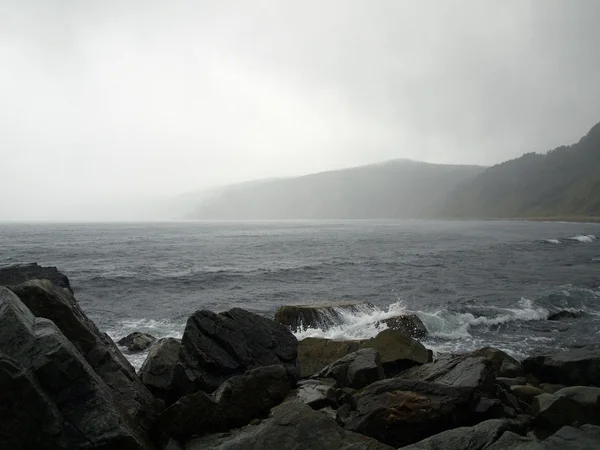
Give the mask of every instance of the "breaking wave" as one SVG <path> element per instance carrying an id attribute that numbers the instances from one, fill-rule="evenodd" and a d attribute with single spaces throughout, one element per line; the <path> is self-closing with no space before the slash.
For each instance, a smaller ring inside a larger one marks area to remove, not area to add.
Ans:
<path id="1" fill-rule="evenodd" d="M 569 239 L 574 240 L 585 243 L 591 243 L 596 240 L 596 237 L 597 236 L 589 234 L 591 235 L 577 235 L 569 238 Z"/>
<path id="2" fill-rule="evenodd" d="M 557 239 L 546 239 L 545 241 L 549 243 L 556 244 L 560 244 L 560 241 Z"/>

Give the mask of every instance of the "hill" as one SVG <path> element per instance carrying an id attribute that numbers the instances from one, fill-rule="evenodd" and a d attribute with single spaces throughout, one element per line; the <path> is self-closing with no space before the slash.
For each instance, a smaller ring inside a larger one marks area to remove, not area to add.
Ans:
<path id="1" fill-rule="evenodd" d="M 326 172 L 292 178 L 266 180 L 221 189 L 210 198 L 202 200 L 188 217 L 196 219 L 250 220 L 303 219 L 358 219 L 381 218 L 415 218 L 420 216 L 442 198 L 444 194 L 458 185 L 471 180 L 482 171 L 482 167 L 431 164 L 406 160 L 395 160 L 384 163 Z"/>
<path id="2" fill-rule="evenodd" d="M 542 217 L 546 218 L 600 216 L 600 123 L 594 126 L 579 142 L 570 146 L 561 146 L 544 154 L 528 153 L 519 158 L 502 163 L 485 170 L 473 179 L 458 186 L 432 210 L 434 216 L 448 218 L 527 218 Z"/>

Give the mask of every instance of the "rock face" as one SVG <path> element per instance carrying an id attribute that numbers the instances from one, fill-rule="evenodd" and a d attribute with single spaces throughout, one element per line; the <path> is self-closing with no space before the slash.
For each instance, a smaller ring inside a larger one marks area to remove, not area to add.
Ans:
<path id="1" fill-rule="evenodd" d="M 297 379 L 299 375 L 296 361 L 297 355 L 297 340 L 287 328 L 268 319 L 238 308 L 218 314 L 208 311 L 197 311 L 188 319 L 182 339 L 178 360 L 167 401 L 172 402 L 185 395 L 198 391 L 213 392 L 227 379 L 256 367 L 281 364 L 286 367 L 291 377 Z"/>
<path id="2" fill-rule="evenodd" d="M 600 387 L 600 344 L 596 344 L 569 349 L 565 351 L 559 351 L 551 349 L 540 351 L 523 361 L 523 366 L 526 371 L 532 374 L 542 382 L 560 384 L 569 386 L 578 385 L 588 385 Z"/>
<path id="3" fill-rule="evenodd" d="M 156 340 L 156 338 L 146 333 L 134 332 L 117 341 L 118 345 L 126 347 L 130 352 L 140 352 L 144 351 L 150 347 Z"/>
<path id="4" fill-rule="evenodd" d="M 178 439 L 183 440 L 194 435 L 201 435 L 212 432 L 224 431 L 248 424 L 252 419 L 266 416 L 271 408 L 282 402 L 291 387 L 286 369 L 280 365 L 254 368 L 243 375 L 231 378 L 223 383 L 213 395 L 209 395 L 202 391 L 183 397 L 164 411 L 159 418 L 158 423 L 160 428 L 165 431 L 167 436 L 172 436 Z"/>
<path id="5" fill-rule="evenodd" d="M 131 418 L 144 430 L 149 431 L 160 409 L 160 405 L 153 396 L 137 377 L 134 369 L 121 353 L 113 341 L 105 334 L 100 332 L 96 326 L 82 311 L 74 297 L 63 289 L 57 287 L 47 280 L 32 280 L 17 286 L 9 287 L 22 301 L 36 317 L 42 317 L 53 321 L 69 341 L 73 344 L 94 370 L 106 383 L 112 390 L 115 397 Z"/>
<path id="6" fill-rule="evenodd" d="M 207 436 L 191 440 L 186 446 L 186 450 L 264 450 L 268 449 L 293 450 L 393 450 L 389 446 L 368 437 L 342 429 L 337 425 L 335 421 L 324 414 L 313 409 L 299 401 L 295 400 L 284 403 L 272 409 L 270 417 L 258 425 L 246 427 L 226 434 Z"/>
<path id="7" fill-rule="evenodd" d="M 276 311 L 274 319 L 275 322 L 286 326 L 294 331 L 303 330 L 310 328 L 317 328 L 326 329 L 341 323 L 343 313 L 356 313 L 373 309 L 373 305 L 368 303 L 348 302 L 331 302 L 311 305 L 304 305 L 282 306 Z"/>
<path id="8" fill-rule="evenodd" d="M 600 447 L 600 427 L 592 425 L 582 425 L 579 429 L 574 427 L 566 426 L 562 428 L 557 432 L 542 442 L 542 448 L 545 450 L 585 450 L 596 449 Z"/>
<path id="9" fill-rule="evenodd" d="M 36 263 L 30 263 L 32 264 L 16 265 L 0 267 L 0 286 L 7 286 L 20 284 L 30 280 L 39 279 L 43 279 L 51 281 L 56 286 L 67 289 L 72 295 L 73 293 L 68 277 L 60 272 L 56 267 L 44 267 L 40 266 Z"/>
<path id="10" fill-rule="evenodd" d="M 532 405 L 532 411 L 536 418 L 536 422 L 541 426 L 551 429 L 557 429 L 563 426 L 576 424 L 589 423 L 595 419 L 595 414 L 591 414 L 586 408 L 574 400 L 567 397 L 548 394 L 544 393 L 534 398 Z"/>
<path id="11" fill-rule="evenodd" d="M 75 347 L 51 321 L 34 317 L 27 307 L 8 289 L 0 287 L 0 352 L 7 354 L 0 359 L 0 408 L 8 408 L 11 412 L 2 415 L 0 439 L 0 448 L 46 448 L 67 449 L 76 448 L 99 449 L 147 449 L 151 447 L 143 431 L 132 422 L 127 411 L 104 381 L 97 375 Z M 17 412 L 16 424 L 4 418 L 13 418 L 13 411 Z M 34 446 L 36 439 L 43 443 L 41 447 Z"/>
<path id="12" fill-rule="evenodd" d="M 399 447 L 415 443 L 434 434 L 459 426 L 469 425 L 479 421 L 475 406 L 478 399 L 472 388 L 458 388 L 420 381 L 413 381 L 396 378 L 379 381 L 365 388 L 356 397 L 356 409 L 343 419 L 346 429 L 367 435 L 394 447 Z"/>
<path id="13" fill-rule="evenodd" d="M 355 389 L 359 389 L 374 382 L 384 379 L 385 375 L 378 352 L 371 348 L 365 348 L 349 354 L 328 366 L 314 377 L 321 378 L 333 378 L 337 383 L 337 387 L 349 387 Z"/>
<path id="14" fill-rule="evenodd" d="M 567 397 L 574 400 L 591 411 L 597 411 L 599 420 L 592 423 L 597 423 L 600 419 L 600 388 L 596 387 L 582 386 L 574 386 L 563 388 L 555 392 L 555 395 Z"/>
<path id="15" fill-rule="evenodd" d="M 428 335 L 428 331 L 422 321 L 415 314 L 408 314 L 404 315 L 401 315 L 382 320 L 378 323 L 385 324 L 390 329 L 400 332 L 410 337 L 417 339 L 422 339 Z"/>
<path id="16" fill-rule="evenodd" d="M 320 409 L 331 406 L 337 407 L 337 400 L 336 389 L 330 385 L 319 380 L 303 380 L 298 383 L 297 389 L 295 393 L 295 397 L 304 403 L 315 409 Z"/>
<path id="17" fill-rule="evenodd" d="M 360 341 L 344 341 L 332 340 L 321 338 L 307 338 L 298 342 L 298 360 L 300 367 L 300 378 L 307 378 L 319 372 L 330 364 L 352 352 L 360 350 Z"/>
<path id="18" fill-rule="evenodd" d="M 147 357 L 140 369 L 138 375 L 143 384 L 159 399 L 165 399 L 168 390 L 172 382 L 180 348 L 180 340 L 173 338 L 165 338 L 157 341 L 151 346 Z"/>

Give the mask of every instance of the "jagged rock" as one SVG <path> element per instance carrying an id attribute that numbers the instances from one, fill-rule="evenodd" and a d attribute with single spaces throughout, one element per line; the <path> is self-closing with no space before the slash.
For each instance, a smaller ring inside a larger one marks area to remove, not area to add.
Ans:
<path id="1" fill-rule="evenodd" d="M 561 384 L 569 386 L 577 385 L 592 386 L 600 386 L 600 343 L 590 345 L 572 348 L 565 350 L 548 349 L 538 351 L 532 356 L 523 361 L 523 366 L 526 371 L 532 374 L 541 381 L 548 383 Z"/>
<path id="2" fill-rule="evenodd" d="M 536 423 L 540 426 L 552 429 L 557 429 L 563 426 L 569 425 L 589 423 L 595 421 L 595 414 L 589 411 L 582 405 L 571 398 L 544 393 L 534 398 L 532 405 L 532 410 L 536 418 Z"/>
<path id="3" fill-rule="evenodd" d="M 492 347 L 484 347 L 471 353 L 472 356 L 477 357 L 484 357 L 492 362 L 496 375 L 500 377 L 520 377 L 524 375 L 524 371 L 520 362 L 503 351 Z"/>
<path id="4" fill-rule="evenodd" d="M 345 430 L 337 425 L 335 421 L 319 411 L 315 411 L 308 406 L 296 400 L 284 403 L 272 409 L 270 417 L 258 425 L 245 427 L 228 433 L 208 436 L 193 439 L 186 445 L 186 450 L 265 450 L 269 449 L 286 450 L 393 450 L 389 446 L 368 437 Z"/>
<path id="5" fill-rule="evenodd" d="M 180 345 L 180 340 L 173 338 L 164 338 L 157 341 L 151 346 L 146 359 L 140 369 L 138 375 L 143 384 L 158 398 L 164 400 L 172 381 L 176 364 L 178 360 Z"/>
<path id="6" fill-rule="evenodd" d="M 421 339 L 428 335 L 428 331 L 422 321 L 414 314 L 406 314 L 384 319 L 378 322 L 378 324 L 385 324 L 388 328 L 402 333 L 412 338 Z"/>
<path id="7" fill-rule="evenodd" d="M 105 333 L 101 333 L 96 326 L 84 313 L 73 296 L 65 290 L 58 287 L 46 280 L 33 280 L 10 288 L 36 317 L 42 317 L 53 321 L 71 343 L 77 348 L 93 369 L 106 383 L 112 390 L 115 397 L 136 423 L 145 430 L 149 431 L 160 410 L 160 404 L 137 377 L 134 369 L 110 338 Z"/>
<path id="8" fill-rule="evenodd" d="M 526 385 L 527 383 L 526 379 L 522 377 L 513 378 L 507 377 L 496 377 L 496 383 L 500 383 L 509 388 L 513 386 L 522 385 Z"/>
<path id="9" fill-rule="evenodd" d="M 433 435 L 455 427 L 470 425 L 484 419 L 475 409 L 479 399 L 473 388 L 446 386 L 434 383 L 393 378 L 376 382 L 365 388 L 356 396 L 356 409 L 343 419 L 345 428 L 374 438 L 394 447 L 412 444 Z"/>
<path id="10" fill-rule="evenodd" d="M 294 331 L 310 328 L 317 328 L 326 329 L 341 323 L 343 313 L 356 313 L 362 311 L 373 309 L 373 305 L 369 303 L 349 302 L 330 302 L 326 303 L 309 305 L 295 305 L 281 306 L 276 312 L 274 318 L 275 322 L 286 326 Z"/>
<path id="11" fill-rule="evenodd" d="M 592 411 L 597 410 L 599 414 L 598 418 L 600 421 L 600 409 L 598 403 L 600 396 L 600 388 L 596 387 L 582 386 L 574 386 L 568 387 L 556 391 L 554 395 L 567 397 L 578 402 L 580 404 Z"/>
<path id="12" fill-rule="evenodd" d="M 554 321 L 569 319 L 580 318 L 582 314 L 578 312 L 575 312 L 563 310 L 549 315 L 547 319 L 547 320 Z"/>
<path id="13" fill-rule="evenodd" d="M 337 381 L 337 387 L 349 387 L 355 389 L 359 389 L 367 385 L 385 378 L 385 375 L 378 352 L 371 348 L 365 348 L 349 354 L 328 366 L 315 376 L 317 378 L 331 378 Z"/>
<path id="14" fill-rule="evenodd" d="M 114 392 L 94 371 L 74 346 L 50 320 L 34 317 L 30 310 L 8 289 L 0 287 L 0 351 L 15 361 L 4 358 L 0 364 L 0 409 L 8 408 L 11 412 L 2 415 L 0 441 L 0 448 L 41 448 L 33 446 L 37 433 L 41 438 L 42 448 L 63 449 L 81 448 L 92 449 L 148 449 L 152 447 L 142 429 L 132 422 L 124 404 L 120 403 Z M 11 422 L 14 413 L 19 423 Z"/>
<path id="15" fill-rule="evenodd" d="M 294 397 L 315 409 L 321 409 L 329 406 L 333 406 L 337 407 L 337 400 L 336 389 L 331 385 L 319 380 L 301 380 L 298 384 Z"/>
<path id="16" fill-rule="evenodd" d="M 510 431 L 506 431 L 496 442 L 489 446 L 486 450 L 543 450 L 543 448 L 539 442 L 529 437 L 522 436 Z"/>
<path id="17" fill-rule="evenodd" d="M 492 419 L 481 423 L 472 427 L 461 427 L 443 432 L 411 445 L 402 448 L 405 450 L 480 450 L 485 449 L 498 440 L 503 433 L 509 429 L 509 425 L 508 421 L 499 419 Z"/>
<path id="18" fill-rule="evenodd" d="M 307 378 L 319 372 L 330 364 L 350 353 L 354 352 L 360 349 L 360 341 L 341 341 L 322 338 L 307 338 L 298 342 L 298 359 L 300 367 L 300 378 Z"/>
<path id="19" fill-rule="evenodd" d="M 156 338 L 147 333 L 137 332 L 133 332 L 118 341 L 118 345 L 125 347 L 131 352 L 140 352 L 144 351 L 150 347 L 156 340 Z"/>
<path id="20" fill-rule="evenodd" d="M 567 426 L 564 427 L 541 443 L 543 450 L 588 450 L 600 448 L 600 427 L 592 425 L 584 425 L 578 428 Z"/>
<path id="21" fill-rule="evenodd" d="M 226 380 L 236 375 L 240 375 L 253 368 L 280 364 L 286 367 L 291 378 L 297 380 L 299 375 L 297 364 L 297 340 L 287 328 L 268 319 L 239 308 L 218 314 L 205 310 L 197 311 L 189 317 L 183 334 L 179 357 L 167 399 L 170 404 L 184 395 L 199 391 L 212 392 Z"/>
<path id="22" fill-rule="evenodd" d="M 531 403 L 535 397 L 544 393 L 544 391 L 536 387 L 528 385 L 523 385 L 519 386 L 511 386 L 511 393 L 528 404 L 532 404 Z"/>
<path id="23" fill-rule="evenodd" d="M 0 267 L 0 286 L 4 286 L 17 285 L 31 280 L 42 279 L 49 280 L 56 286 L 67 289 L 72 295 L 73 293 L 68 277 L 62 273 L 55 267 L 43 267 L 34 262 L 30 264 L 14 265 Z"/>
<path id="24" fill-rule="evenodd" d="M 201 391 L 183 397 L 164 411 L 159 418 L 158 423 L 160 428 L 168 435 L 180 440 L 196 435 L 224 431 L 248 424 L 252 419 L 266 416 L 271 408 L 282 402 L 291 387 L 288 373 L 284 367 L 279 365 L 254 368 L 242 375 L 233 377 L 226 381 L 211 395 Z"/>

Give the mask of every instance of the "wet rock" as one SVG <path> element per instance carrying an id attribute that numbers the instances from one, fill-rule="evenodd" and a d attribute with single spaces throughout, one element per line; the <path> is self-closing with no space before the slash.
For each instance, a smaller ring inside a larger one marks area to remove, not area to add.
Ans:
<path id="1" fill-rule="evenodd" d="M 294 331 L 303 330 L 310 328 L 315 328 L 326 329 L 343 322 L 342 318 L 344 313 L 356 313 L 373 309 L 373 305 L 369 303 L 349 302 L 330 302 L 326 303 L 307 305 L 291 305 L 279 307 L 274 316 L 275 322 L 286 326 Z"/>
<path id="2" fill-rule="evenodd" d="M 547 320 L 554 321 L 569 319 L 574 319 L 579 318 L 583 315 L 579 312 L 575 312 L 569 311 L 563 310 L 565 311 L 560 311 L 549 315 L 547 319 Z"/>
<path id="3" fill-rule="evenodd" d="M 227 430 L 248 424 L 252 419 L 266 416 L 272 407 L 282 402 L 291 388 L 288 371 L 282 365 L 273 365 L 253 369 L 240 376 L 236 376 L 227 380 L 211 395 L 201 391 L 183 397 L 164 411 L 158 419 L 158 426 L 167 435 L 183 441 L 193 435 L 199 435 Z"/>
<path id="4" fill-rule="evenodd" d="M 524 385 L 520 386 L 511 386 L 511 393 L 528 404 L 532 404 L 531 403 L 535 397 L 544 393 L 544 391 L 536 387 L 528 385 Z"/>
<path id="5" fill-rule="evenodd" d="M 125 347 L 132 353 L 146 351 L 156 340 L 156 338 L 146 333 L 134 332 L 117 341 L 118 345 Z"/>
<path id="6" fill-rule="evenodd" d="M 84 313 L 73 296 L 67 291 L 58 287 L 46 280 L 33 280 L 10 288 L 36 317 L 41 317 L 51 320 L 77 349 L 95 371 L 106 383 L 111 389 L 115 397 L 133 421 L 146 431 L 149 431 L 160 410 L 160 404 L 137 377 L 135 370 L 119 350 L 116 345 L 105 333 L 101 333 L 96 326 Z"/>
<path id="7" fill-rule="evenodd" d="M 323 414 L 298 401 L 288 401 L 272 409 L 270 417 L 257 426 L 249 426 L 227 433 L 196 438 L 187 443 L 186 450 L 264 450 L 268 449 L 289 450 L 392 450 L 389 446 L 368 437 L 345 430 L 337 425 L 335 421 Z"/>
<path id="8" fill-rule="evenodd" d="M 35 263 L 29 264 L 5 266 L 0 267 L 0 285 L 3 286 L 17 285 L 32 280 L 48 280 L 57 286 L 66 289 L 73 295 L 73 292 L 68 277 L 62 273 L 55 267 L 43 267 Z"/>
<path id="9" fill-rule="evenodd" d="M 213 392 L 226 380 L 236 375 L 240 375 L 250 369 L 262 366 L 283 365 L 293 379 L 297 379 L 299 374 L 296 361 L 297 355 L 297 341 L 289 329 L 268 319 L 239 308 L 235 308 L 229 311 L 218 314 L 208 311 L 197 311 L 188 319 L 182 339 L 179 357 L 167 399 L 170 403 L 185 395 L 198 391 Z"/>
<path id="10" fill-rule="evenodd" d="M 319 372 L 330 364 L 350 353 L 354 352 L 360 349 L 360 341 L 342 341 L 319 338 L 307 338 L 298 342 L 298 359 L 300 367 L 300 378 L 307 378 Z"/>
<path id="11" fill-rule="evenodd" d="M 409 445 L 446 430 L 479 422 L 482 418 L 474 411 L 479 398 L 473 389 L 447 386 L 434 383 L 393 378 L 377 382 L 363 389 L 356 397 L 356 408 L 347 416 L 342 418 L 346 429 L 369 436 L 394 447 Z"/>
<path id="12" fill-rule="evenodd" d="M 559 384 L 570 386 L 576 385 L 593 386 L 600 386 L 600 343 L 590 345 L 572 348 L 565 350 L 547 349 L 538 351 L 532 356 L 523 361 L 523 366 L 527 372 L 531 373 L 541 381 L 548 383 Z"/>
<path id="13" fill-rule="evenodd" d="M 50 320 L 35 317 L 16 295 L 7 289 L 0 286 L 0 352 L 5 354 L 0 362 L 0 409 L 9 408 L 3 415 L 0 427 L 0 448 L 30 448 L 69 449 L 74 448 L 140 450 L 152 447 L 142 429 L 131 421 L 130 413 L 104 381 L 95 372 L 74 346 Z M 39 437 L 41 447 L 33 445 Z"/>
<path id="14" fill-rule="evenodd" d="M 461 427 L 443 432 L 411 445 L 402 448 L 404 450 L 479 450 L 487 448 L 500 438 L 500 437 L 509 427 L 508 421 L 499 419 L 492 419 L 481 423 L 472 427 Z"/>
<path id="15" fill-rule="evenodd" d="M 349 387 L 355 389 L 359 389 L 374 382 L 385 378 L 385 375 L 378 352 L 371 348 L 365 348 L 349 354 L 328 366 L 315 376 L 317 378 L 333 378 L 337 383 L 337 387 Z"/>
<path id="16" fill-rule="evenodd" d="M 428 332 L 425 326 L 418 316 L 411 314 L 406 314 L 384 319 L 378 322 L 378 325 L 383 324 L 392 330 L 398 331 L 412 338 L 419 339 L 425 338 L 428 334 Z"/>
<path id="17" fill-rule="evenodd" d="M 337 396 L 336 389 L 332 386 L 319 380 L 301 380 L 298 384 L 295 396 L 296 398 L 314 409 L 321 409 L 330 406 L 337 407 Z"/>
<path id="18" fill-rule="evenodd" d="M 151 346 L 147 357 L 139 371 L 138 375 L 143 384 L 150 390 L 154 396 L 160 399 L 165 399 L 173 378 L 175 367 L 178 360 L 178 356 L 180 347 L 180 340 L 173 338 L 165 338 L 157 341 Z"/>
<path id="19" fill-rule="evenodd" d="M 540 426 L 552 429 L 557 429 L 563 426 L 589 423 L 595 419 L 594 414 L 589 412 L 586 408 L 571 398 L 544 393 L 534 398 L 532 405 L 532 410 L 536 418 L 536 423 Z"/>

